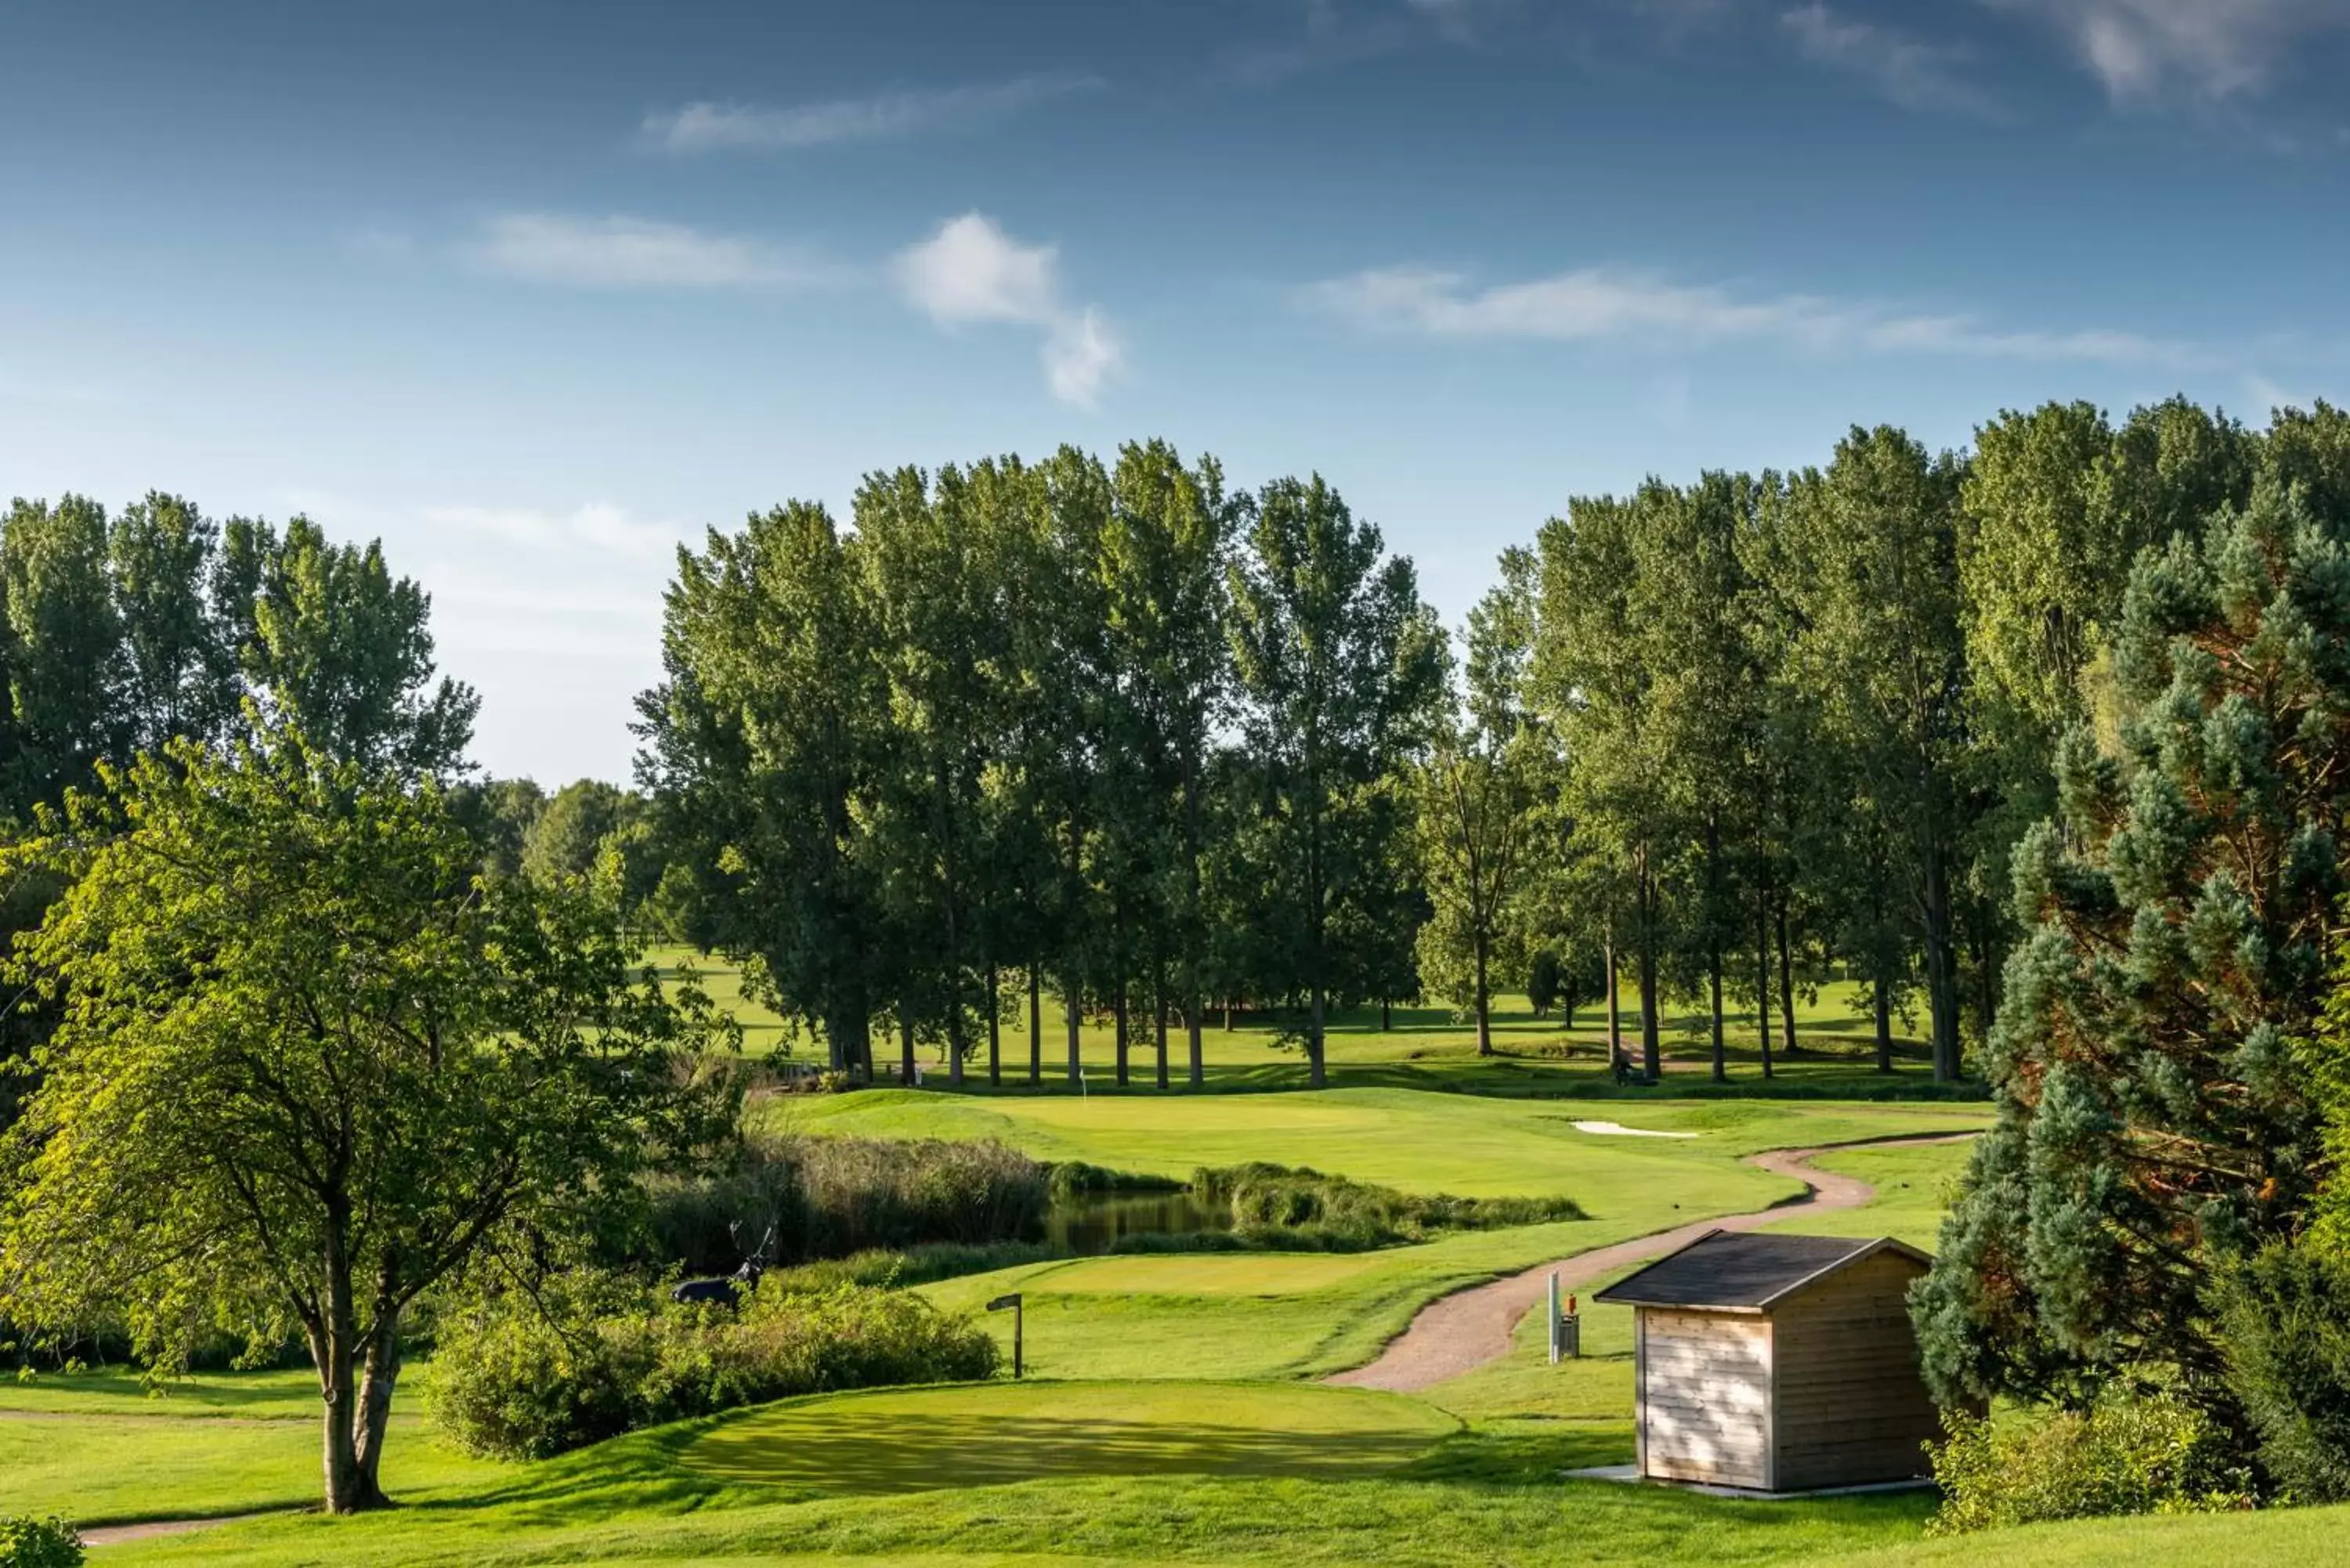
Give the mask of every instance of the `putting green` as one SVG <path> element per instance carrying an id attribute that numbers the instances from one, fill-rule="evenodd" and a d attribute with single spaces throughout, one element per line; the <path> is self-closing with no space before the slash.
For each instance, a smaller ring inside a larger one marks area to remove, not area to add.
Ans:
<path id="1" fill-rule="evenodd" d="M 681 1459 L 691 1469 L 727 1480 L 870 1495 L 1006 1483 L 1051 1477 L 1196 1474 L 1336 1478 L 1357 1477 L 1409 1461 L 1459 1428 L 1453 1417 L 1402 1396 L 1302 1385 L 1170 1382 L 994 1384 L 824 1397 L 758 1409 L 714 1428 L 685 1448 Z"/>

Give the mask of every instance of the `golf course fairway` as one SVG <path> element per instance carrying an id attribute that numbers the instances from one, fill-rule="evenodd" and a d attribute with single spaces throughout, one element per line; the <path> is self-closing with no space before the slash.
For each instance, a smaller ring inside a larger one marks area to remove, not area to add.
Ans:
<path id="1" fill-rule="evenodd" d="M 689 1468 L 724 1480 L 802 1487 L 838 1493 L 877 1494 L 1012 1483 L 1050 1477 L 1163 1475 L 1347 1479 L 1407 1463 L 1460 1428 L 1457 1420 L 1424 1403 L 1394 1395 L 1293 1385 L 1155 1381 L 983 1385 L 827 1396 L 756 1409 L 709 1431 L 686 1447 L 680 1459 Z"/>

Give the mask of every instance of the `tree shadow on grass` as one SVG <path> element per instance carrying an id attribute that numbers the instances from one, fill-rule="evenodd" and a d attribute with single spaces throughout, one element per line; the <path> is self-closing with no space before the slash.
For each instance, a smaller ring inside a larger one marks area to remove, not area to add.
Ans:
<path id="1" fill-rule="evenodd" d="M 1347 1480 L 1396 1468 L 1421 1456 L 1440 1434 L 1424 1429 L 1319 1431 L 1270 1429 L 1256 1425 L 1119 1419 L 1107 1415 L 959 1416 L 941 1410 L 863 1413 L 848 1422 L 745 1422 L 705 1435 L 684 1457 L 690 1467 L 722 1480 L 871 1495 L 1017 1483 L 1049 1477 L 1203 1476 Z"/>

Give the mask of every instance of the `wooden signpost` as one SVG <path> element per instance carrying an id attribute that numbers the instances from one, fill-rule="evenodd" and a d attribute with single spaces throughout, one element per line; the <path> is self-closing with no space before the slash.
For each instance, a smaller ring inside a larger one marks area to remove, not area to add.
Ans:
<path id="1" fill-rule="evenodd" d="M 1021 1379 L 1023 1368 L 1023 1304 L 1021 1293 L 1012 1293 L 995 1298 L 988 1302 L 985 1309 L 991 1313 L 1008 1309 L 1014 1314 L 1013 1376 L 1015 1380 Z"/>

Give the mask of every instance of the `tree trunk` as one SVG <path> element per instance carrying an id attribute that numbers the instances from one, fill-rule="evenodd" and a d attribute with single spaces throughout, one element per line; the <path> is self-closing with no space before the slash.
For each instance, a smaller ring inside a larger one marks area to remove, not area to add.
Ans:
<path id="1" fill-rule="evenodd" d="M 1929 845 L 1927 856 L 1924 917 L 1926 960 L 1934 1074 L 1937 1082 L 1953 1081 L 1959 1075 L 1958 1005 L 1949 888 L 1939 845 Z"/>
<path id="2" fill-rule="evenodd" d="M 1709 955 L 1709 974 L 1711 997 L 1712 1076 L 1716 1083 L 1727 1082 L 1723 1004 L 1722 963 L 1721 948 L 1717 945 L 1711 948 Z"/>
<path id="3" fill-rule="evenodd" d="M 1079 1086 L 1082 1082 L 1080 1045 L 1082 1002 L 1082 981 L 1074 972 L 1064 980 L 1066 1020 L 1066 1075 L 1069 1086 Z"/>
<path id="4" fill-rule="evenodd" d="M 1721 836 L 1718 817 L 1710 812 L 1707 822 L 1707 898 L 1706 919 L 1710 992 L 1712 1080 L 1720 1084 L 1727 1081 L 1722 989 L 1722 948 L 1721 929 Z"/>
<path id="5" fill-rule="evenodd" d="M 1795 1029 L 1794 1002 L 1792 978 L 1791 947 L 1788 930 L 1787 898 L 1783 889 L 1776 901 L 1775 915 L 1779 980 L 1779 993 L 1782 1016 L 1782 1036 L 1785 1054 L 1793 1058 L 1800 1050 Z"/>
<path id="6" fill-rule="evenodd" d="M 1644 1072 L 1653 1081 L 1661 1079 L 1659 1008 L 1658 1010 L 1655 920 L 1657 891 L 1643 850 L 1638 881 L 1639 920 L 1638 981 L 1641 991 L 1641 1024 Z"/>
<path id="7" fill-rule="evenodd" d="M 1122 975 L 1115 983 L 1113 1004 L 1115 1025 L 1115 1081 L 1121 1089 L 1128 1085 L 1129 1075 L 1129 1032 L 1127 985 Z"/>
<path id="8" fill-rule="evenodd" d="M 1001 1083 L 1000 1044 L 1000 976 L 992 960 L 987 972 L 988 1003 L 988 1075 L 990 1087 L 999 1087 Z"/>
<path id="9" fill-rule="evenodd" d="M 1309 1085 L 1318 1089 L 1326 1085 L 1324 1049 L 1325 1009 L 1324 994 L 1317 981 L 1312 992 L 1307 1045 L 1310 1070 Z"/>
<path id="10" fill-rule="evenodd" d="M 1170 1087 L 1169 1036 L 1169 1002 L 1162 973 L 1155 989 L 1156 1087 L 1163 1092 Z"/>
<path id="11" fill-rule="evenodd" d="M 1886 966 L 1881 964 L 1875 987 L 1874 1012 L 1875 1040 L 1877 1058 L 1877 1066 L 1880 1073 L 1894 1072 L 1892 1039 L 1890 1026 L 1890 978 Z"/>
<path id="12" fill-rule="evenodd" d="M 359 1353 L 354 1299 L 344 1238 L 348 1221 L 346 1217 L 330 1218 L 327 1234 L 323 1320 L 308 1329 L 308 1338 L 319 1378 L 323 1407 L 322 1462 L 326 1508 L 332 1513 L 349 1514 L 390 1506 L 370 1471 L 362 1465 L 359 1449 L 360 1403 L 356 1387 L 355 1365 Z"/>
<path id="13" fill-rule="evenodd" d="M 1199 991 L 1195 977 L 1185 1005 L 1188 1053 L 1189 1084 L 1195 1088 L 1204 1085 L 1204 1063 L 1202 1035 L 1202 1014 L 1204 1001 Z"/>
<path id="14" fill-rule="evenodd" d="M 398 1313 L 384 1307 L 382 1320 L 369 1343 L 361 1372 L 356 1445 L 356 1458 L 366 1486 L 388 1507 L 380 1488 L 380 1462 L 395 1387 L 401 1366 L 398 1338 Z"/>
<path id="15" fill-rule="evenodd" d="M 914 1022 L 910 1002 L 901 1001 L 899 1016 L 900 1029 L 900 1075 L 902 1085 L 911 1087 L 917 1080 L 917 1068 Z"/>
<path id="16" fill-rule="evenodd" d="M 1482 936 L 1472 941 L 1474 970 L 1474 1003 L 1479 1056 L 1493 1055 L 1490 1028 L 1487 950 L 1484 940 Z"/>
<path id="17" fill-rule="evenodd" d="M 1607 1010 L 1607 1033 L 1611 1073 L 1622 1057 L 1622 1044 L 1619 1003 L 1619 970 L 1617 951 L 1613 938 L 1611 919 L 1609 933 L 1604 943 L 1604 959 L 1606 969 L 1606 1002 Z"/>
<path id="18" fill-rule="evenodd" d="M 1391 1032 L 1391 1010 L 1392 1004 L 1390 1000 L 1383 999 L 1381 1002 L 1381 1013 L 1380 1031 L 1384 1033 Z"/>
<path id="19" fill-rule="evenodd" d="M 1773 1076 L 1773 1034 L 1771 1018 L 1771 952 L 1768 924 L 1769 901 L 1767 888 L 1758 901 L 1757 950 L 1757 1017 L 1762 1075 L 1766 1081 Z"/>
<path id="20" fill-rule="evenodd" d="M 1042 1065 L 1041 989 L 1037 967 L 1033 961 L 1028 965 L 1027 1019 L 1029 1030 L 1029 1055 L 1028 1084 L 1033 1087 L 1041 1085 Z"/>

